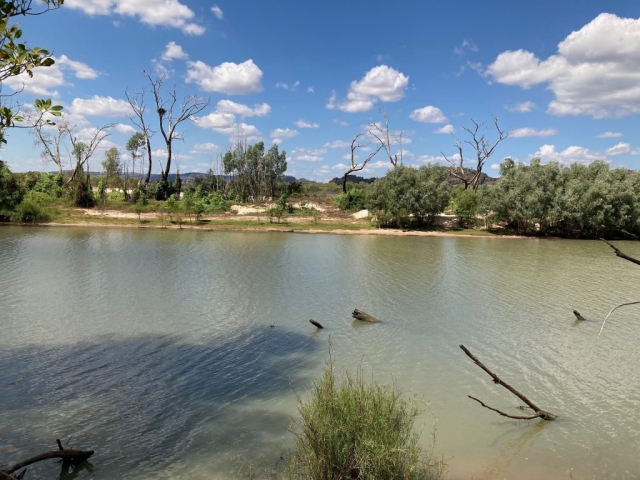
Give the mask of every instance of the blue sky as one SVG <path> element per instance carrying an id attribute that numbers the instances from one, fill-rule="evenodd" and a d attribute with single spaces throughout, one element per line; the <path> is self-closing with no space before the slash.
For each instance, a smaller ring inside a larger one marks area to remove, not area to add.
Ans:
<path id="1" fill-rule="evenodd" d="M 496 167 L 507 155 L 527 163 L 533 155 L 567 164 L 605 159 L 613 166 L 640 168 L 640 142 L 636 135 L 640 110 L 640 2 L 579 0 L 516 2 L 503 0 L 442 2 L 327 1 L 323 2 L 219 0 L 215 3 L 191 0 L 66 0 L 63 9 L 21 21 L 27 43 L 53 50 L 57 65 L 36 70 L 33 79 L 15 78 L 4 83 L 10 88 L 22 89 L 21 102 L 49 96 L 64 107 L 80 138 L 96 126 L 116 123 L 103 147 L 118 146 L 125 157 L 124 145 L 133 132 L 123 93 L 145 87 L 142 70 L 167 73 L 167 86 L 175 83 L 180 96 L 197 94 L 210 99 L 211 104 L 193 123 L 183 124 L 184 141 L 174 143 L 181 172 L 206 171 L 218 155 L 234 144 L 239 130 L 252 142 L 261 139 L 269 146 L 275 141 L 287 152 L 289 174 L 322 181 L 343 174 L 351 140 L 371 122 L 381 122 L 380 105 L 385 107 L 393 134 L 402 132 L 404 164 L 415 165 L 437 162 L 456 153 L 453 141 L 466 139 L 462 126 L 472 126 L 471 120 L 488 123 L 487 138 L 493 138 L 492 115 L 499 117 L 500 126 L 511 133 L 488 162 L 488 174 L 497 175 Z M 26 131 L 12 130 L 1 153 L 13 170 L 55 170 L 55 165 L 41 161 L 40 151 Z M 381 152 L 362 174 L 383 175 L 390 163 Z M 91 162 L 94 171 L 104 156 L 100 150 Z M 162 150 L 159 133 L 153 138 L 154 149 Z"/>

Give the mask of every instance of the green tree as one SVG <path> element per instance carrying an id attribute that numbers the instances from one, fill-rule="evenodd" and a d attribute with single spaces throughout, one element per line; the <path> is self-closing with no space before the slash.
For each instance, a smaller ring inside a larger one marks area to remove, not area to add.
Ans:
<path id="1" fill-rule="evenodd" d="M 381 225 L 388 225 L 394 223 L 399 227 L 407 226 L 411 223 L 432 225 L 436 216 L 444 210 L 450 201 L 450 188 L 446 180 L 447 174 L 447 169 L 441 166 L 433 165 L 424 166 L 419 169 L 398 165 L 383 178 L 376 181 L 369 190 L 368 199 L 369 208 L 376 217 Z"/>
<path id="2" fill-rule="evenodd" d="M 274 145 L 265 154 L 265 146 L 263 141 L 247 147 L 239 141 L 234 149 L 227 151 L 223 157 L 223 163 L 224 173 L 231 174 L 233 178 L 229 188 L 239 201 L 245 202 L 251 200 L 258 201 L 267 197 L 273 198 L 279 194 L 278 187 L 282 180 L 287 168 L 286 151 L 279 152 L 278 146 Z"/>
<path id="3" fill-rule="evenodd" d="M 122 166 L 120 161 L 119 152 L 116 147 L 112 147 L 105 152 L 105 158 L 102 163 L 102 165 L 107 185 L 108 185 L 110 178 L 116 177 L 120 175 L 122 171 Z"/>
<path id="4" fill-rule="evenodd" d="M 33 70 L 40 67 L 48 67 L 55 63 L 50 52 L 40 47 L 28 48 L 26 42 L 19 42 L 23 34 L 17 23 L 11 23 L 14 18 L 39 15 L 62 6 L 64 0 L 41 0 L 38 4 L 43 8 L 34 8 L 32 0 L 0 0 L 0 84 L 9 78 L 26 73 L 30 77 L 34 76 Z M 6 143 L 5 134 L 7 128 L 14 126 L 14 123 L 22 121 L 22 117 L 15 111 L 15 107 L 5 104 L 6 95 L 1 95 L 0 100 L 0 143 Z M 62 107 L 58 105 L 52 105 L 51 100 L 37 99 L 34 104 L 37 109 L 43 112 L 48 112 L 52 115 L 57 116 L 61 114 Z"/>
<path id="5" fill-rule="evenodd" d="M 18 182 L 14 174 L 9 169 L 4 161 L 0 160 L 0 219 L 8 219 L 17 205 L 22 201 L 22 193 Z"/>

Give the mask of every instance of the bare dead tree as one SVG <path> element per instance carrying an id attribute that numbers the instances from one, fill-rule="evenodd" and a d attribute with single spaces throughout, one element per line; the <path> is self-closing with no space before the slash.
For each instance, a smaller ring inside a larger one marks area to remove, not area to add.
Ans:
<path id="1" fill-rule="evenodd" d="M 491 156 L 498 145 L 509 136 L 509 132 L 504 131 L 499 127 L 498 116 L 493 116 L 493 122 L 496 130 L 498 134 L 498 138 L 493 141 L 488 140 L 486 136 L 486 128 L 484 123 L 478 123 L 471 118 L 474 128 L 465 127 L 461 127 L 467 132 L 471 138 L 462 142 L 471 146 L 475 153 L 475 164 L 474 168 L 465 167 L 464 162 L 463 146 L 457 138 L 454 144 L 459 153 L 459 159 L 449 158 L 442 152 L 444 159 L 453 167 L 450 171 L 451 175 L 463 182 L 465 189 L 470 187 L 474 190 L 478 188 L 485 163 Z"/>
<path id="2" fill-rule="evenodd" d="M 168 99 L 163 99 L 162 87 L 166 77 L 162 75 L 160 76 L 154 76 L 145 71 L 144 74 L 151 86 L 156 106 L 159 122 L 159 128 L 165 143 L 167 151 L 167 158 L 164 166 L 160 165 L 162 169 L 161 174 L 163 181 L 168 181 L 172 159 L 172 146 L 174 140 L 183 140 L 182 134 L 176 130 L 181 123 L 188 120 L 192 121 L 195 116 L 210 105 L 210 100 L 196 95 L 188 95 L 179 103 L 175 84 L 166 94 Z"/>
<path id="3" fill-rule="evenodd" d="M 72 146 L 72 150 L 76 158 L 76 164 L 70 177 L 66 183 L 69 184 L 74 181 L 78 173 L 82 171 L 86 165 L 88 169 L 88 162 L 102 141 L 106 139 L 111 134 L 107 131 L 115 125 L 111 124 L 108 124 L 100 127 L 94 128 L 88 141 L 88 143 L 80 141 L 78 139 L 73 133 L 74 127 L 67 126 L 67 130 Z"/>
<path id="4" fill-rule="evenodd" d="M 460 347 L 467 356 L 473 360 L 475 364 L 492 377 L 494 383 L 501 385 L 525 403 L 527 408 L 533 411 L 535 414 L 526 416 L 522 415 L 513 415 L 509 414 L 487 405 L 477 398 L 470 395 L 468 397 L 479 403 L 484 407 L 493 411 L 505 417 L 514 419 L 525 420 L 532 420 L 538 418 L 546 420 L 555 420 L 557 416 L 549 412 L 542 410 L 525 396 L 510 385 L 502 380 L 470 352 L 464 345 L 460 345 Z"/>
<path id="5" fill-rule="evenodd" d="M 383 145 L 380 145 L 375 149 L 363 160 L 359 162 L 356 158 L 356 153 L 357 149 L 368 147 L 371 142 L 364 144 L 357 143 L 359 138 L 364 134 L 358 133 L 351 143 L 350 165 L 344 175 L 342 185 L 343 193 L 347 193 L 346 184 L 348 175 L 354 172 L 363 170 L 367 164 L 381 149 Z"/>
<path id="6" fill-rule="evenodd" d="M 61 148 L 63 137 L 68 134 L 69 126 L 65 117 L 58 117 L 55 121 L 45 118 L 48 114 L 45 112 L 39 111 L 26 117 L 31 132 L 35 137 L 35 144 L 42 147 L 41 157 L 46 161 L 51 161 L 56 164 L 60 175 L 63 170 Z"/>
<path id="7" fill-rule="evenodd" d="M 146 90 L 144 87 L 141 91 L 137 91 L 132 94 L 125 90 L 125 94 L 133 112 L 133 114 L 128 116 L 131 122 L 141 131 L 144 136 L 146 145 L 148 162 L 148 168 L 144 183 L 146 186 L 149 182 L 152 171 L 152 151 L 150 139 L 156 133 L 150 129 L 145 120 L 145 116 L 147 109 L 145 102 L 145 96 Z"/>
<path id="8" fill-rule="evenodd" d="M 382 115 L 384 119 L 384 125 L 382 126 L 373 121 L 369 124 L 368 133 L 377 139 L 380 145 L 379 150 L 383 147 L 393 167 L 396 167 L 403 162 L 402 137 L 402 132 L 397 135 L 390 134 L 389 126 L 389 122 L 386 111 L 383 107 L 379 107 L 379 111 Z M 400 152 L 399 150 L 400 156 L 398 159 L 398 154 L 392 154 L 391 147 L 396 144 L 399 144 Z"/>

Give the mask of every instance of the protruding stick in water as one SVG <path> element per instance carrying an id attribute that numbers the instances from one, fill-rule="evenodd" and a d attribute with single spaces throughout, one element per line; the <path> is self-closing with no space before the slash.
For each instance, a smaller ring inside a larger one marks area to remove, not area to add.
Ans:
<path id="1" fill-rule="evenodd" d="M 310 319 L 309 322 L 313 325 L 319 329 L 323 329 L 325 327 L 318 322 L 312 319 Z"/>

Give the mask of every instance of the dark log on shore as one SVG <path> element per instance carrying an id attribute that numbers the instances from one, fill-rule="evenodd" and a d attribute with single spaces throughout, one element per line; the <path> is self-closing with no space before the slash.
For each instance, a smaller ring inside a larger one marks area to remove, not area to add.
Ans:
<path id="1" fill-rule="evenodd" d="M 484 407 L 496 412 L 503 416 L 514 419 L 518 419 L 529 420 L 539 418 L 546 420 L 555 420 L 557 416 L 541 409 L 531 401 L 523 394 L 507 383 L 502 380 L 470 352 L 464 345 L 460 345 L 460 347 L 467 356 L 479 367 L 492 377 L 494 383 L 501 385 L 525 403 L 529 409 L 533 411 L 536 415 L 528 416 L 517 416 L 509 414 L 488 406 L 478 399 L 472 396 L 468 397 L 479 403 Z"/>
<path id="2" fill-rule="evenodd" d="M 582 321 L 586 320 L 577 310 L 573 310 L 573 313 L 577 319 L 578 320 Z"/>
<path id="3" fill-rule="evenodd" d="M 66 449 L 62 449 L 41 454 L 14 465 L 3 471 L 2 473 L 10 475 L 16 471 L 26 466 L 42 461 L 50 459 L 62 459 L 63 461 L 67 461 L 71 463 L 80 463 L 85 461 L 93 455 L 95 451 L 85 451 Z"/>
<path id="4" fill-rule="evenodd" d="M 312 319 L 310 319 L 309 322 L 313 325 L 319 329 L 323 329 L 325 327 L 318 322 Z"/>
<path id="5" fill-rule="evenodd" d="M 352 317 L 356 319 L 357 320 L 363 321 L 371 323 L 378 323 L 382 322 L 378 319 L 367 313 L 357 309 L 355 309 L 352 313 Z"/>

